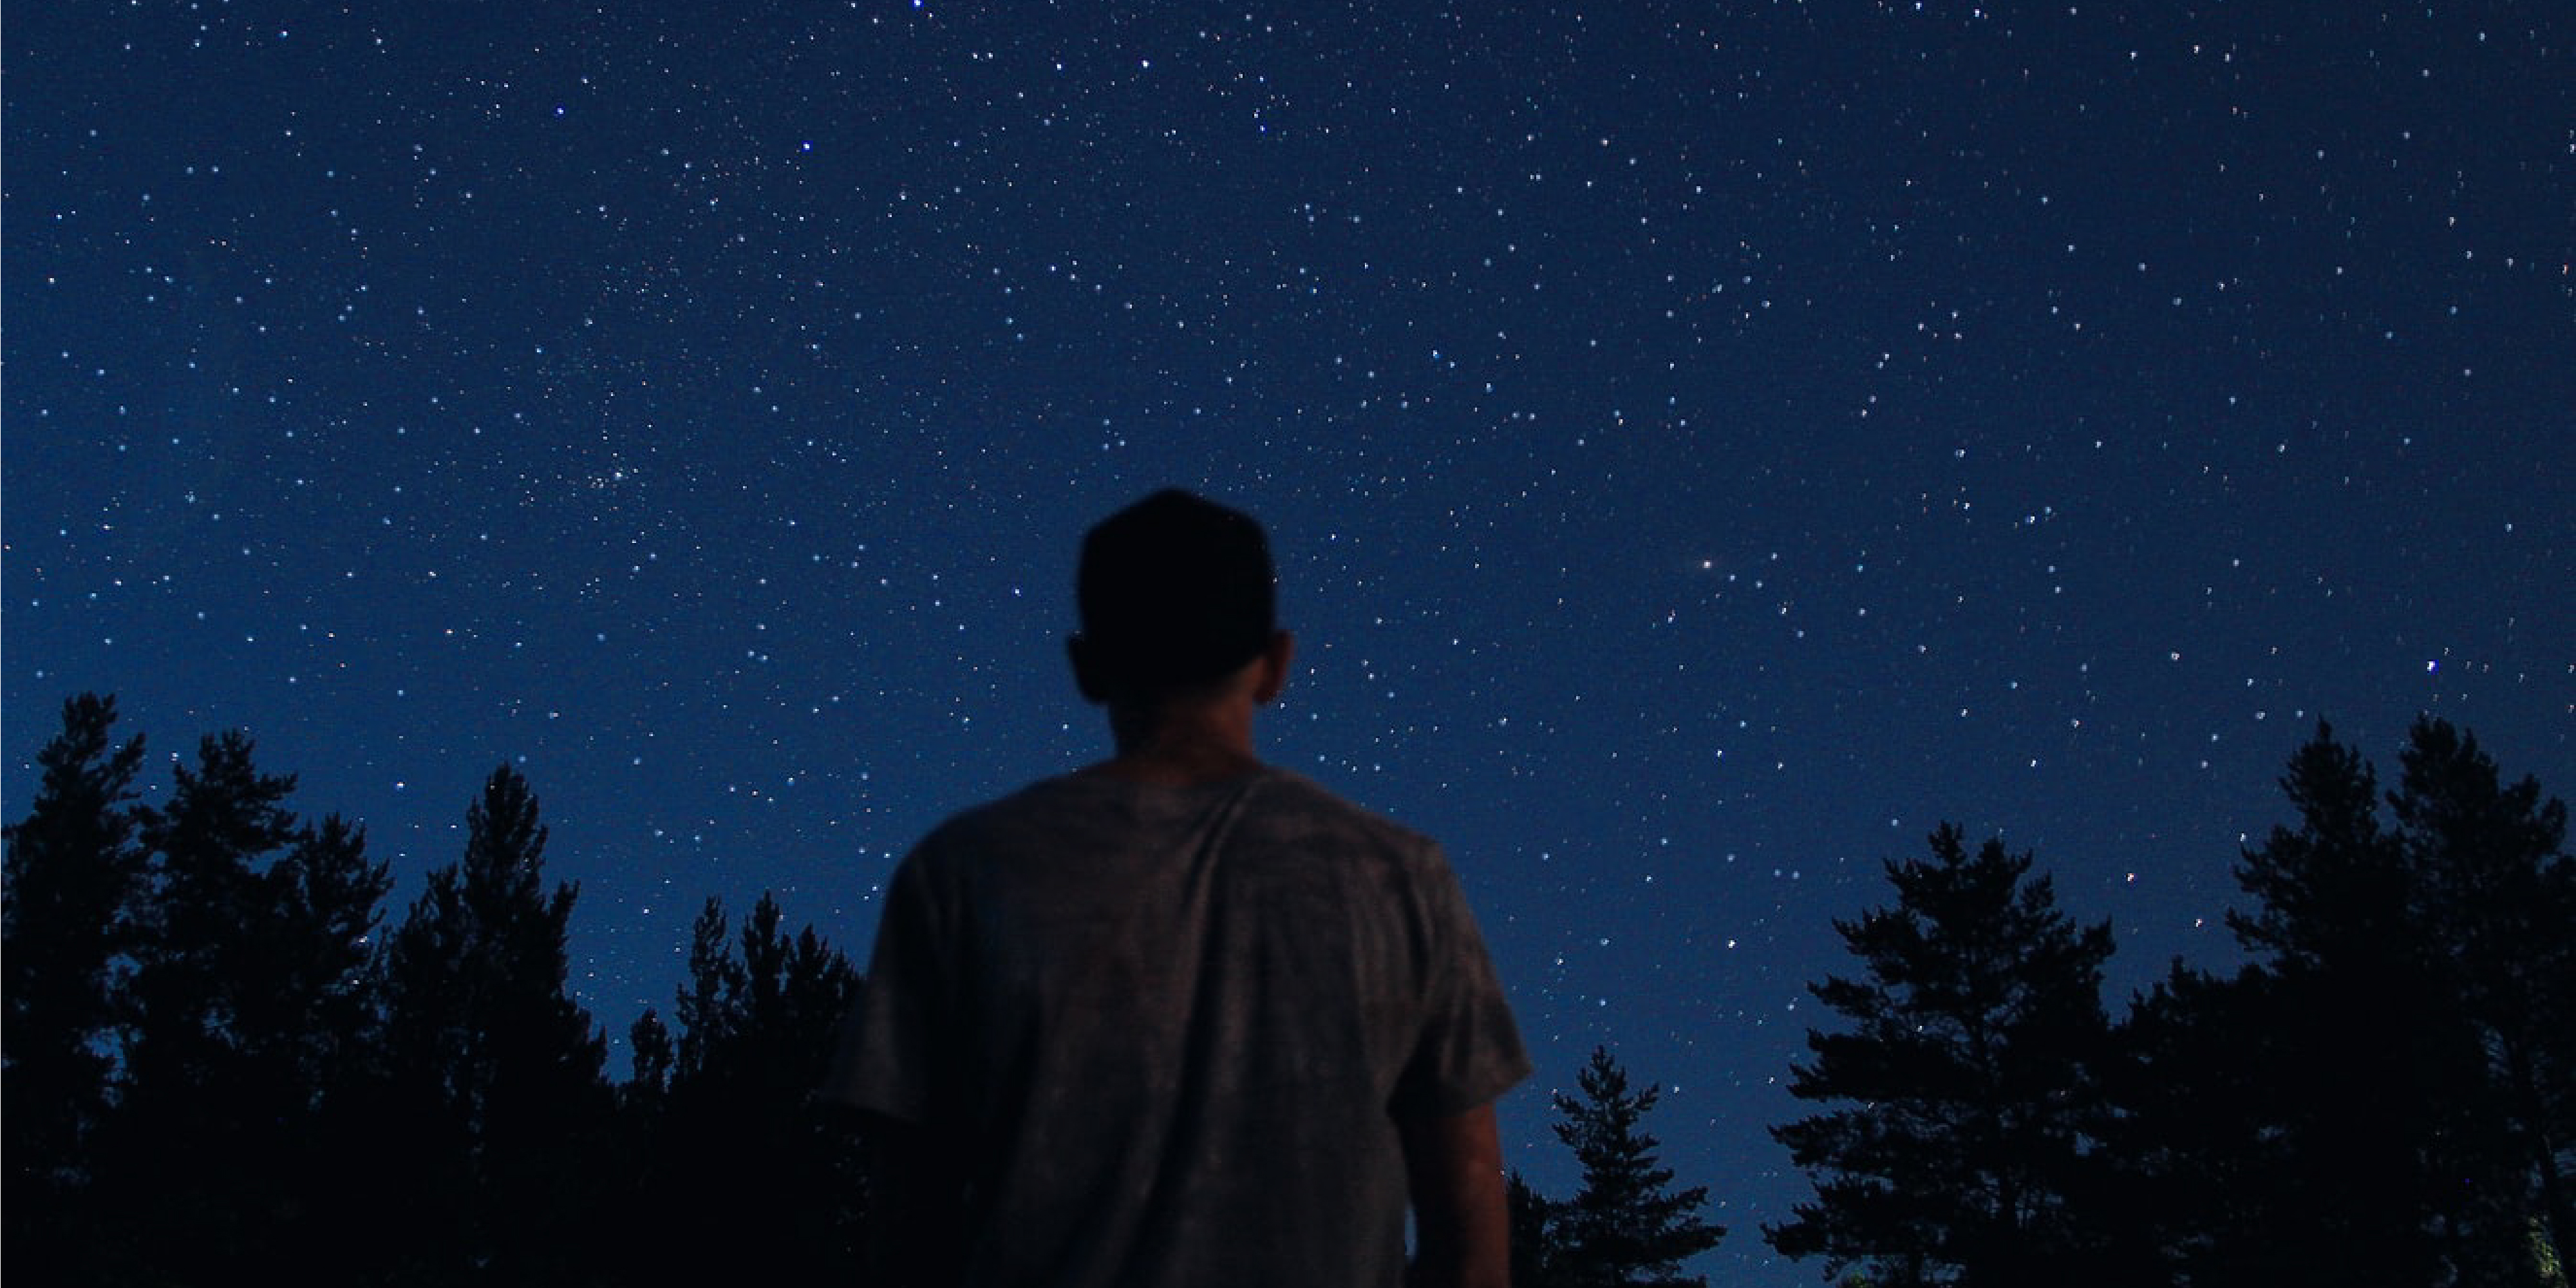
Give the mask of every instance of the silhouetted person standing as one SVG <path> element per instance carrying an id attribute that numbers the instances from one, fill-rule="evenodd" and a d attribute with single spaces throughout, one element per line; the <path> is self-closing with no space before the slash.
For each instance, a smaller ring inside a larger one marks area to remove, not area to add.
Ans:
<path id="1" fill-rule="evenodd" d="M 1286 682 L 1293 640 L 1275 624 L 1274 576 L 1263 532 L 1250 517 L 1179 491 L 1161 491 L 1099 524 L 1084 541 L 1078 584 L 1081 631 L 1067 642 L 1077 685 L 1108 713 L 1116 755 L 951 818 L 901 863 L 887 892 L 870 970 L 830 1091 L 870 1114 L 881 1148 L 873 1195 L 883 1268 L 898 1284 L 1390 1288 L 1404 1281 L 1405 1211 L 1414 1210 L 1421 1283 L 1499 1285 L 1507 1278 L 1505 1197 L 1493 1101 L 1530 1067 L 1471 913 L 1437 844 L 1255 758 L 1252 720 Z"/>

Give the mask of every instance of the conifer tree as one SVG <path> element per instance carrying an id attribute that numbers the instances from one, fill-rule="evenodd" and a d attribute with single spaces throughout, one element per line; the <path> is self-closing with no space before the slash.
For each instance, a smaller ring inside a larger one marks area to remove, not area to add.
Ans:
<path id="1" fill-rule="evenodd" d="M 373 940 L 382 920 L 382 901 L 392 884 L 387 865 L 367 858 L 365 829 L 334 814 L 301 831 L 290 849 L 266 874 L 279 932 L 269 939 L 259 975 L 283 984 L 270 1004 L 279 1010 L 273 1029 L 284 1038 L 284 1056 L 299 1067 L 301 1081 L 326 1092 L 349 1084 L 373 1062 L 381 1016 L 381 986 L 375 971 Z"/>
<path id="2" fill-rule="evenodd" d="M 5 968 L 5 1026 L 0 1026 L 0 1130 L 5 1130 L 5 1191 L 0 1191 L 10 1272 L 63 1282 L 87 1238 L 76 1205 L 92 1181 L 91 1136 L 108 1106 L 112 1065 L 104 1052 L 117 1020 L 115 961 L 130 947 L 132 901 L 142 876 L 144 857 L 136 839 L 135 786 L 143 755 L 141 736 L 114 743 L 114 699 L 84 693 L 65 702 L 60 730 L 36 756 L 42 777 L 26 817 L 6 829 L 5 883 L 0 886 L 0 968 Z"/>
<path id="3" fill-rule="evenodd" d="M 1509 1237 L 1510 1282 L 1517 1288 L 1555 1288 L 1561 1282 L 1556 1264 L 1557 1250 L 1551 1225 L 1556 1205 L 1535 1189 L 1516 1169 L 1506 1175 L 1507 1224 Z"/>
<path id="4" fill-rule="evenodd" d="M 525 778 L 506 765 L 494 771 L 468 812 L 463 860 L 435 871 L 387 947 L 389 1099 L 412 1171 L 406 1178 L 413 1256 L 436 1275 L 472 1265 L 500 1282 L 566 1282 L 595 1251 L 597 1200 L 611 1095 L 603 1076 L 605 1042 L 568 990 L 567 926 L 578 892 L 574 885 L 543 886 L 546 829 Z"/>
<path id="5" fill-rule="evenodd" d="M 100 1131 L 101 1194 L 139 1233 L 98 1241 L 97 1255 L 135 1260 L 115 1275 L 304 1278 L 320 1272 L 347 1189 L 328 1169 L 353 1160 L 342 1129 L 352 1075 L 372 1062 L 376 1012 L 367 944 L 387 882 L 384 866 L 367 860 L 362 833 L 336 817 L 304 825 L 286 804 L 296 779 L 257 770 L 252 739 L 237 731 L 203 738 L 194 767 L 177 765 L 169 803 L 139 815 L 149 858 L 137 905 L 119 1101 Z"/>
<path id="6" fill-rule="evenodd" d="M 1681 1288 L 1706 1282 L 1681 1272 L 1684 1261 L 1716 1245 L 1726 1232 L 1701 1220 L 1699 1213 L 1708 1200 L 1705 1187 L 1672 1188 L 1674 1173 L 1656 1160 L 1658 1141 L 1641 1126 L 1661 1094 L 1656 1086 L 1631 1090 L 1627 1074 L 1605 1048 L 1597 1048 L 1577 1078 L 1581 1097 L 1559 1093 L 1552 1098 L 1561 1120 L 1553 1131 L 1575 1154 L 1582 1176 L 1574 1196 L 1561 1202 L 1542 1199 L 1523 1185 L 1514 1207 L 1521 1227 L 1541 1231 L 1522 1263 L 1548 1288 Z"/>
<path id="7" fill-rule="evenodd" d="M 2554 1248 L 2563 1246 L 2564 1106 L 2576 1096 L 2565 1061 L 2569 972 L 2576 904 L 2563 845 L 2564 811 L 2530 780 L 2505 788 L 2491 760 L 2444 722 L 2423 720 L 2411 731 L 2400 788 L 2382 797 L 2372 766 L 2324 725 L 2293 754 L 2281 784 L 2297 816 L 2241 855 L 2238 880 L 2257 905 L 2229 919 L 2254 961 L 2226 980 L 2181 970 L 2136 1005 L 2123 1031 L 2127 1067 L 2116 1090 L 2132 1210 L 2147 1215 L 2154 1254 L 2177 1280 L 2215 1285 L 2308 1281 L 2394 1287 L 2446 1282 L 2509 1286 L 2555 1283 Z"/>
<path id="8" fill-rule="evenodd" d="M 2488 1239 L 2519 1267 L 2523 1227 L 2534 1225 L 2556 1260 L 2576 1245 L 2576 1194 L 2570 1191 L 2576 1164 L 2576 864 L 2565 851 L 2566 809 L 2528 776 L 2509 786 L 2473 737 L 2438 719 L 2419 719 L 2401 756 L 2401 783 L 2390 799 L 2418 913 L 2456 990 L 2459 1009 L 2486 1067 L 2488 1130 L 2462 1130 L 2461 1138 L 2492 1146 L 2492 1156 L 2457 1164 L 2454 1170 L 2490 1175 L 2499 1198 L 2521 1188 L 2521 1201 L 2501 1203 L 2490 1214 Z"/>
<path id="9" fill-rule="evenodd" d="M 689 977 L 679 992 L 675 1012 L 682 1026 L 675 1043 L 650 1011 L 635 1027 L 637 1071 L 667 1071 L 668 1090 L 654 1136 L 645 1208 L 741 1231 L 743 1245 L 681 1250 L 664 1265 L 684 1276 L 740 1272 L 750 1263 L 772 1274 L 845 1278 L 856 1271 L 862 1183 L 854 1124 L 817 1097 L 859 980 L 855 969 L 808 926 L 790 938 L 774 896 L 765 892 L 734 938 L 720 900 L 709 899 L 693 925 Z"/>
<path id="10" fill-rule="evenodd" d="M 152 1238 L 106 1241 L 163 1274 L 183 1246 L 198 1264 L 223 1274 L 259 1277 L 288 1252 L 289 1181 L 267 1141 L 273 1124 L 299 1117 L 297 1090 L 272 1061 L 284 1036 L 265 1026 L 268 981 L 253 966 L 278 921 L 263 872 L 301 829 L 287 802 L 296 780 L 256 769 L 252 739 L 237 730 L 201 739 L 195 765 L 177 764 L 168 804 L 141 815 L 150 859 L 138 917 L 123 1056 L 126 1075 L 118 1108 L 102 1131 L 102 1189 L 117 1210 L 148 1225 Z"/>
<path id="11" fill-rule="evenodd" d="M 746 1020 L 742 995 L 746 988 L 743 967 L 732 954 L 729 920 L 719 899 L 710 896 L 693 923 L 687 978 L 675 1001 L 675 1013 L 680 1025 L 673 1076 L 680 1081 L 703 1081 L 710 1066 L 723 1070 L 725 1052 L 732 1044 L 735 1033 Z"/>
<path id="12" fill-rule="evenodd" d="M 845 956 L 825 943 L 810 925 L 791 938 L 783 929 L 784 915 L 773 894 L 764 893 L 735 940 L 729 939 L 729 921 L 719 900 L 709 899 L 693 927 L 689 977 L 680 993 L 676 1010 L 682 1022 L 673 1074 L 674 1085 L 730 1086 L 746 1080 L 779 1092 L 789 1100 L 804 1100 L 819 1083 L 835 1047 L 840 1026 L 856 995 L 858 975 Z"/>
<path id="13" fill-rule="evenodd" d="M 2458 966 L 2428 908 L 2427 874 L 2408 838 L 2382 824 L 2377 778 L 2369 763 L 2322 724 L 2292 757 L 2281 784 L 2298 817 L 2243 853 L 2237 877 L 2259 906 L 2229 921 L 2255 960 L 2240 976 L 2236 993 L 2251 1013 L 2235 1040 L 2261 1054 L 2272 1096 L 2233 1153 L 2246 1162 L 2272 1161 L 2277 1171 L 2238 1196 L 2241 1209 L 2264 1201 L 2259 1224 L 2270 1245 L 2319 1281 L 2395 1288 L 2460 1278 L 2502 1286 L 2530 1282 L 2527 1237 L 2494 1203 L 2499 1192 L 2520 1192 L 2512 1177 L 2495 1175 L 2499 1154 L 2479 1038 L 2463 1006 Z"/>
<path id="14" fill-rule="evenodd" d="M 655 1009 L 648 1007 L 629 1028 L 630 1078 L 621 1090 L 626 1101 L 657 1106 L 667 1095 L 676 1055 L 672 1036 Z"/>
<path id="15" fill-rule="evenodd" d="M 247 1110 L 259 1091 L 232 1085 L 249 1074 L 234 1058 L 260 1036 L 244 1015 L 263 1004 L 249 959 L 266 949 L 258 941 L 276 919 L 263 873 L 268 862 L 295 840 L 300 828 L 286 801 L 295 788 L 294 776 L 262 774 L 254 765 L 254 742 L 244 733 L 230 732 L 202 739 L 196 768 L 174 766 L 175 787 L 167 807 L 145 812 L 145 830 L 151 851 L 150 887 L 141 923 L 132 998 L 137 1011 L 126 1055 L 134 1099 L 158 1106 L 160 1097 L 198 1104 L 177 1114 L 203 1123 L 207 1091 L 221 1092 L 215 1103 Z"/>
<path id="16" fill-rule="evenodd" d="M 2166 976 L 2135 1001 L 2118 1031 L 2117 1054 L 2105 1073 L 2105 1093 L 2116 1114 L 2105 1133 L 2114 1189 L 2094 1210 L 2123 1263 L 2138 1270 L 2138 1282 L 2224 1288 L 2306 1282 L 2317 1267 L 2314 1251 L 2289 1236 L 2274 1217 L 2295 1206 L 2308 1179 L 2280 1132 L 2306 1089 L 2284 1082 L 2280 994 L 2261 974 L 2211 975 L 2175 961 Z"/>
<path id="17" fill-rule="evenodd" d="M 373 942 L 391 880 L 386 864 L 368 859 L 363 828 L 330 814 L 319 825 L 303 826 L 288 850 L 263 873 L 269 921 L 250 954 L 253 978 L 264 983 L 244 1008 L 249 1031 L 259 1035 L 260 1066 L 295 1087 L 298 1101 L 261 1141 L 293 1201 L 281 1275 L 340 1279 L 379 1258 L 375 1196 L 347 1181 L 381 1167 L 380 1142 L 369 1132 L 382 1065 L 383 997 Z"/>
<path id="18" fill-rule="evenodd" d="M 2099 998 L 2101 966 L 2113 950 L 2108 924 L 2080 928 L 2056 907 L 2051 884 L 1995 838 L 1970 855 L 1956 826 L 1944 825 L 1930 838 L 1931 858 L 1888 863 L 1898 903 L 1836 926 L 1865 968 L 1863 979 L 1829 978 L 1811 989 L 1849 1027 L 1807 1037 L 1814 1060 L 1793 1070 L 1792 1095 L 1843 1106 L 1772 1130 L 1815 1181 L 1817 1197 L 1763 1232 L 1775 1249 L 1794 1257 L 1823 1257 L 1831 1274 L 1858 1265 L 1872 1284 L 2094 1282 L 2100 1259 L 2074 1209 L 2091 1170 L 2087 1157 L 2103 1116 L 2094 1074 L 2107 1030 Z"/>
<path id="19" fill-rule="evenodd" d="M 2314 736 L 2296 751 L 2280 784 L 2299 818 L 2297 827 L 2275 825 L 2262 845 L 2244 850 L 2237 868 L 2237 883 L 2258 902 L 2252 913 L 2231 911 L 2226 919 L 2241 943 L 2280 969 L 2305 972 L 2365 969 L 2421 949 L 2408 909 L 2409 895 L 2403 855 L 2379 819 L 2377 775 L 2358 751 L 2336 742 L 2330 725 L 2321 722 Z"/>

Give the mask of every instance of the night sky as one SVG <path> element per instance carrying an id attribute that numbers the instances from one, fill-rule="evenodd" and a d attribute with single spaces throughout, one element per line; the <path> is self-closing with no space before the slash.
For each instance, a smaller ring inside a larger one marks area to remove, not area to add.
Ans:
<path id="1" fill-rule="evenodd" d="M 610 1033 L 671 996 L 704 898 L 744 911 L 765 890 L 862 961 L 893 860 L 945 813 L 1106 750 L 1061 664 L 1076 541 L 1089 522 L 1165 483 L 1245 506 L 1271 526 L 1300 659 L 1266 754 L 1445 840 L 1479 911 L 1541 1072 L 1504 1102 L 1508 1160 L 1560 1195 L 1573 1181 L 1545 1101 L 1602 1042 L 1667 1095 L 1647 1124 L 1732 1236 L 1696 1267 L 1726 1283 L 1809 1283 L 1757 1234 L 1808 1190 L 1762 1129 L 1803 1112 L 1782 1088 L 1819 1009 L 1805 984 L 1852 965 L 1830 923 L 1892 900 L 1881 870 L 1945 818 L 2034 852 L 2072 912 L 2115 923 L 2112 1006 L 2176 956 L 2226 966 L 2237 847 L 2287 816 L 2274 779 L 2321 716 L 2391 773 L 2408 722 L 2439 713 L 2563 797 L 2576 783 L 2576 13 L 2563 4 L 1864 5 L 1332 6 L 398 3 L 332 5 L 65 2 L 11 6 L 5 53 L 5 787 L 15 818 L 66 695 L 111 691 L 163 760 L 216 728 L 247 728 L 306 813 L 358 818 L 398 877 L 393 917 L 460 848 L 464 808 L 496 763 L 524 769 L 552 826 L 549 872 L 579 882 L 574 983 Z"/>

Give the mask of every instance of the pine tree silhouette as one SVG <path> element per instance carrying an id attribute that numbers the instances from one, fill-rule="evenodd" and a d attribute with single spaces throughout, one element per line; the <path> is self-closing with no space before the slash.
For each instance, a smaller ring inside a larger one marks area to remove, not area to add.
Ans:
<path id="1" fill-rule="evenodd" d="M 119 1095 L 99 1134 L 99 1193 L 124 1234 L 100 1238 L 91 1266 L 107 1278 L 297 1280 L 345 1271 L 331 1259 L 347 1245 L 348 1188 L 336 1170 L 357 1159 L 345 1132 L 355 1074 L 371 1064 L 377 1031 L 369 942 L 389 880 L 384 865 L 367 860 L 362 831 L 335 816 L 307 826 L 287 807 L 296 779 L 259 771 L 251 738 L 229 731 L 202 739 L 194 767 L 178 765 L 167 805 L 139 813 L 149 861 L 137 899 Z"/>
<path id="2" fill-rule="evenodd" d="M 0 1130 L 5 1133 L 5 1190 L 0 1190 L 8 1275 L 36 1282 L 77 1282 L 96 1216 L 87 1206 L 95 1173 L 94 1134 L 108 1107 L 112 1062 L 106 1052 L 119 1019 L 120 997 L 114 964 L 132 945 L 131 905 L 143 877 L 144 855 L 138 842 L 134 783 L 144 754 L 141 736 L 114 743 L 115 700 L 84 693 L 65 702 L 60 730 L 36 756 L 43 775 L 26 817 L 6 829 L 5 878 L 0 881 L 0 969 L 5 969 L 5 1026 L 0 1026 Z"/>
<path id="3" fill-rule="evenodd" d="M 2426 718 L 2414 725 L 2402 756 L 2400 785 L 2390 798 L 2399 843 L 2413 876 L 2417 912 L 2430 929 L 2434 953 L 2453 979 L 2461 1014 L 2486 1064 L 2488 1122 L 2460 1135 L 2493 1151 L 2488 1156 L 2460 1161 L 2459 1172 L 2490 1176 L 2499 1202 L 2487 1212 L 2481 1243 L 2498 1245 L 2514 1268 L 2484 1267 L 2489 1277 L 2521 1272 L 2523 1227 L 2535 1225 L 2556 1260 L 2576 1246 L 2576 1197 L 2569 1172 L 2576 1167 L 2576 864 L 2564 850 L 2567 810 L 2528 777 L 2508 786 L 2475 739 L 2441 720 Z"/>
<path id="4" fill-rule="evenodd" d="M 2104 1112 L 2094 1076 L 2108 1033 L 2100 1002 L 2101 966 L 2113 950 L 2108 924 L 2080 928 L 2056 907 L 2051 883 L 1993 839 L 1971 855 L 1957 827 L 1945 824 L 1930 837 L 1931 858 L 1888 863 L 1898 903 L 1836 926 L 1866 969 L 1863 979 L 1829 978 L 1811 991 L 1848 1024 L 1844 1031 L 1809 1033 L 1813 1062 L 1794 1069 L 1792 1095 L 1843 1106 L 1772 1130 L 1815 1180 L 1816 1197 L 1764 1236 L 1787 1256 L 1824 1258 L 1831 1274 L 1859 1265 L 1873 1284 L 2094 1282 L 2102 1260 L 2074 1207 L 2094 1168 L 2088 1156 Z"/>
<path id="5" fill-rule="evenodd" d="M 653 1079 L 633 1100 L 652 1109 L 646 1144 L 650 1171 L 638 1201 L 645 1210 L 734 1231 L 735 1241 L 663 1252 L 662 1268 L 681 1277 L 746 1274 L 849 1279 L 857 1274 L 864 1196 L 856 1123 L 844 1112 L 820 1102 L 817 1095 L 859 981 L 856 970 L 809 927 L 790 938 L 775 897 L 765 892 L 734 938 L 720 901 L 710 898 L 693 925 L 689 975 L 675 1002 L 681 1028 L 676 1041 L 653 1012 L 638 1020 L 632 1036 L 639 1080 Z"/>
<path id="6" fill-rule="evenodd" d="M 2221 1285 L 2307 1281 L 2370 1286 L 2470 1283 L 2508 1288 L 2559 1282 L 2568 1151 L 2576 944 L 2576 869 L 2563 853 L 2564 809 L 2528 779 L 2508 788 L 2475 742 L 2441 721 L 2423 720 L 2410 732 L 2399 789 L 2383 796 L 2371 765 L 2323 724 L 2292 756 L 2281 784 L 2296 816 L 2242 853 L 2237 877 L 2256 905 L 2229 918 L 2253 961 L 2226 979 L 2180 967 L 2131 1010 L 2113 1087 L 2129 1201 L 2151 1253 L 2176 1280 Z"/>
<path id="7" fill-rule="evenodd" d="M 566 934 L 578 888 L 543 885 L 544 828 L 526 779 L 505 765 L 493 772 L 469 811 L 462 861 L 434 871 L 387 947 L 389 1102 L 401 1115 L 390 1125 L 411 1168 L 401 1178 L 409 1259 L 439 1277 L 471 1273 L 489 1283 L 574 1282 L 595 1262 L 607 1185 L 602 1176 L 613 1096 L 604 1079 L 605 1042 L 567 988 Z"/>
<path id="8" fill-rule="evenodd" d="M 1560 1116 L 1554 1134 L 1574 1151 L 1582 1176 L 1574 1196 L 1564 1201 L 1545 1200 L 1513 1176 L 1510 1190 L 1516 1238 L 1528 1241 L 1515 1247 L 1516 1283 L 1526 1274 L 1525 1288 L 1681 1288 L 1706 1282 L 1682 1272 L 1682 1263 L 1719 1243 L 1726 1231 L 1699 1218 L 1708 1196 L 1705 1187 L 1672 1188 L 1675 1174 L 1656 1159 L 1657 1140 L 1641 1126 L 1661 1093 L 1654 1085 L 1632 1090 L 1625 1070 L 1605 1048 L 1597 1048 L 1578 1077 L 1579 1097 L 1558 1092 L 1553 1101 Z"/>

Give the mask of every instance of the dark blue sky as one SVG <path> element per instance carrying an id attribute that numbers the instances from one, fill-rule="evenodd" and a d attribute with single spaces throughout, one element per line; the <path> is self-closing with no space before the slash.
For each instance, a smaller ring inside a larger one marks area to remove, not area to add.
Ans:
<path id="1" fill-rule="evenodd" d="M 1880 868 L 1946 818 L 2033 850 L 2074 912 L 2116 924 L 2115 1004 L 2174 955 L 2223 964 L 2236 846 L 2284 816 L 2272 779 L 2320 716 L 2385 763 L 2418 711 L 2448 716 L 2563 796 L 2576 760 L 2576 26 L 2563 6 L 1676 5 L 1039 8 L 924 4 L 21 4 L 6 40 L 5 712 L 11 815 L 62 697 L 111 690 L 159 751 L 247 727 L 308 812 L 357 817 L 404 883 L 457 856 L 464 806 L 494 763 L 520 763 L 545 803 L 554 873 L 578 881 L 577 986 L 612 1033 L 670 996 L 703 898 L 746 909 L 762 890 L 862 958 L 893 857 L 945 812 L 1103 748 L 1059 665 L 1075 541 L 1089 521 L 1166 482 L 1207 490 L 1271 524 L 1303 660 L 1265 739 L 1272 757 L 1445 838 L 1480 910 L 1541 1070 L 1504 1105 L 1511 1161 L 1560 1193 L 1572 1179 L 1545 1105 L 1597 1042 L 1670 1090 L 1650 1125 L 1735 1233 L 1701 1267 L 1725 1283 L 1806 1283 L 1756 1233 L 1806 1190 L 1761 1129 L 1800 1112 L 1780 1088 L 1816 1009 L 1803 985 L 1848 963 L 1830 923 L 1889 900 Z"/>

